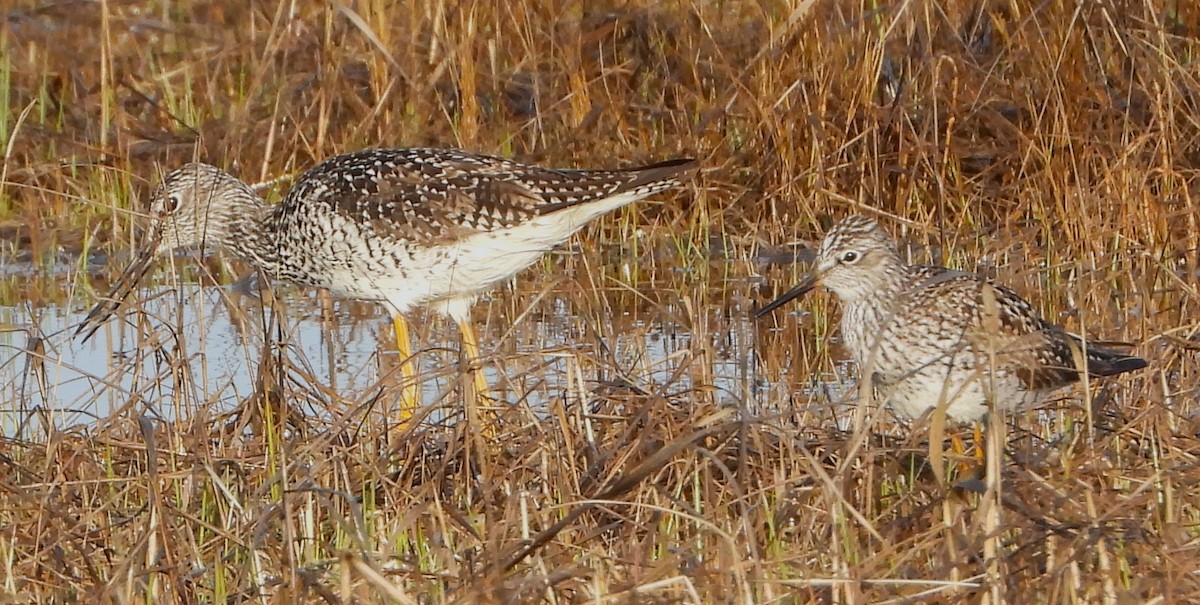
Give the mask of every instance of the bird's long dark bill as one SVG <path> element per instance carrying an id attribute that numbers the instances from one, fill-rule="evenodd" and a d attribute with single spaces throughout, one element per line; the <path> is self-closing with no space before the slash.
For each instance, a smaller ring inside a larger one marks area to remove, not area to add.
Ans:
<path id="1" fill-rule="evenodd" d="M 755 312 L 755 319 L 761 318 L 787 303 L 793 300 L 803 296 L 816 287 L 816 277 L 810 275 L 802 282 Z"/>
<path id="2" fill-rule="evenodd" d="M 143 246 L 133 261 L 117 281 L 109 295 L 95 306 L 76 330 L 75 336 L 82 334 L 85 343 L 121 307 L 137 287 L 148 272 L 155 258 L 154 251 L 157 245 L 157 238 L 151 238 L 147 245 Z"/>

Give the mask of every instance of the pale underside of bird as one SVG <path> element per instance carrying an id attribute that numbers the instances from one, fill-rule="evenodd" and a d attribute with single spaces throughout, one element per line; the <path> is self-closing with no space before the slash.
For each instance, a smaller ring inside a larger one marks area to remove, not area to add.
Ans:
<path id="1" fill-rule="evenodd" d="M 756 312 L 761 317 L 819 285 L 833 292 L 842 304 L 840 331 L 844 344 L 865 377 L 869 377 L 880 400 L 904 417 L 915 418 L 942 407 L 949 419 L 962 422 L 979 421 L 993 407 L 1006 410 L 1023 409 L 1040 403 L 1047 395 L 1080 379 L 1083 368 L 1089 376 L 1110 376 L 1146 367 L 1146 361 L 1119 351 L 1113 344 L 1087 341 L 1040 317 L 1016 292 L 979 275 L 936 266 L 910 265 L 903 261 L 892 238 L 873 220 L 856 214 L 837 223 L 825 237 L 817 253 L 814 270 L 806 280 Z"/>
<path id="2" fill-rule="evenodd" d="M 685 158 L 637 168 L 609 170 L 554 170 L 456 149 L 370 149 L 331 157 L 301 175 L 279 205 L 268 205 L 245 183 L 213 165 L 190 163 L 167 174 L 152 196 L 147 240 L 108 298 L 96 305 L 77 331 L 90 337 L 133 292 L 156 258 L 181 248 L 222 249 L 250 262 L 268 278 L 327 289 L 344 297 L 382 302 L 392 314 L 406 382 L 404 408 L 410 410 L 418 404 L 405 313 L 420 305 L 451 317 L 462 329 L 464 357 L 473 362 L 479 354 L 468 311 L 478 295 L 511 278 L 597 217 L 679 184 L 698 164 Z M 476 368 L 473 383 L 478 394 L 487 389 Z"/>

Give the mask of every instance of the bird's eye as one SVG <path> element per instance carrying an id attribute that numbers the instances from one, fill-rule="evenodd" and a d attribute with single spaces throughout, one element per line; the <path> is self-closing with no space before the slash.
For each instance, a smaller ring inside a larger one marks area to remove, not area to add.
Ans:
<path id="1" fill-rule="evenodd" d="M 844 253 L 841 258 L 841 262 L 845 264 L 851 264 L 855 263 L 860 260 L 861 256 L 858 252 L 852 250 Z"/>
<path id="2" fill-rule="evenodd" d="M 166 213 L 174 213 L 179 207 L 182 200 L 180 194 L 176 193 L 172 193 L 166 197 L 163 203 L 163 211 Z"/>

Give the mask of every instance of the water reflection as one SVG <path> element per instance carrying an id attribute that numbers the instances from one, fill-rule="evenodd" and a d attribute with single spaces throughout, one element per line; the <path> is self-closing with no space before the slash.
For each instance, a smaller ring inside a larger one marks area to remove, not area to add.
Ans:
<path id="1" fill-rule="evenodd" d="M 276 323 L 270 305 L 235 288 L 184 284 L 176 286 L 148 286 L 139 292 L 145 299 L 126 313 L 109 321 L 86 343 L 72 334 L 87 310 L 50 306 L 40 308 L 0 307 L 0 322 L 25 329 L 0 334 L 0 396 L 10 403 L 0 410 L 0 429 L 6 436 L 35 433 L 50 423 L 59 428 L 99 423 L 114 415 L 146 415 L 165 420 L 230 411 L 254 392 L 264 351 L 282 354 L 313 397 L 301 403 L 304 414 L 329 415 L 338 402 L 364 401 L 385 391 L 397 365 L 389 318 L 380 308 L 287 288 L 280 289 L 280 324 Z M 760 407 L 764 395 L 776 398 L 760 375 L 754 347 L 757 327 L 746 312 L 717 308 L 700 310 L 701 321 L 669 302 L 675 291 L 664 290 L 655 304 L 622 306 L 621 300 L 606 300 L 598 312 L 541 282 L 534 294 L 502 293 L 498 301 L 476 307 L 488 380 L 507 401 L 541 413 L 554 401 L 578 399 L 580 374 L 588 390 L 600 379 L 627 382 L 668 394 L 693 393 L 723 403 Z M 451 324 L 418 314 L 415 324 L 424 402 L 449 407 L 457 378 L 458 335 Z M 699 323 L 705 342 L 694 342 L 692 326 Z M 627 300 L 648 299 L 641 291 Z"/>

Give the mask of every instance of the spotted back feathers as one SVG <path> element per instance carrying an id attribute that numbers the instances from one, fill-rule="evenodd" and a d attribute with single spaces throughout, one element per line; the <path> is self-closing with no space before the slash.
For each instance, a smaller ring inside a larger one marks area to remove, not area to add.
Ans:
<path id="1" fill-rule="evenodd" d="M 280 215 L 311 211 L 310 205 L 323 205 L 350 221 L 370 226 L 375 233 L 419 244 L 436 245 L 457 239 L 470 232 L 489 231 L 517 226 L 535 217 L 628 191 L 649 194 L 677 185 L 681 176 L 697 166 L 693 160 L 678 160 L 640 168 L 620 170 L 557 170 L 522 164 L 491 156 L 440 149 L 380 149 L 335 156 L 308 170 L 281 204 Z"/>

